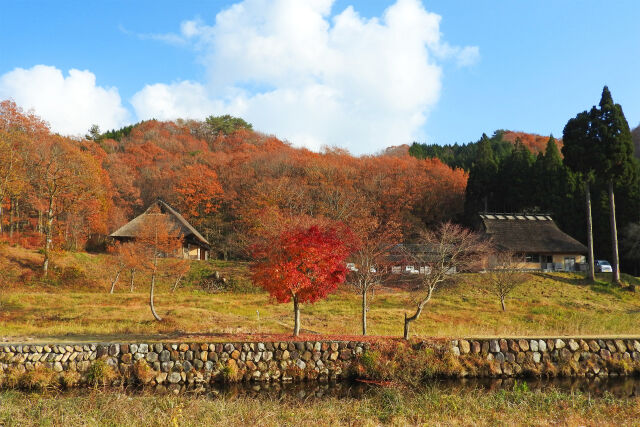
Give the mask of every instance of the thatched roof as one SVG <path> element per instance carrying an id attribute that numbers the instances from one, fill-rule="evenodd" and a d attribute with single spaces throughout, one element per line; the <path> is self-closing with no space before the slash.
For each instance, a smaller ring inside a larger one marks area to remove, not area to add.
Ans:
<path id="1" fill-rule="evenodd" d="M 480 214 L 483 230 L 494 242 L 500 249 L 521 253 L 542 253 L 551 254 L 555 253 L 570 254 L 584 254 L 588 252 L 586 246 L 560 230 L 549 215 L 503 214 Z"/>
<path id="2" fill-rule="evenodd" d="M 160 209 L 161 214 L 166 215 L 176 229 L 178 229 L 185 239 L 190 238 L 208 247 L 209 243 L 183 216 L 162 200 L 158 199 L 148 207 L 146 211 L 118 229 L 109 236 L 115 238 L 135 238 L 138 234 L 147 217 L 154 214 L 150 212 L 156 207 Z"/>

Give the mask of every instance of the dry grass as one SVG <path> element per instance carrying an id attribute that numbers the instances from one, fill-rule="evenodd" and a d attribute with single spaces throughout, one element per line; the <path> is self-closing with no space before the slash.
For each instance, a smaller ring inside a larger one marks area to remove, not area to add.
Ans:
<path id="1" fill-rule="evenodd" d="M 580 394 L 568 394 L 556 391 L 534 392 L 520 389 L 492 391 L 483 390 L 451 391 L 434 388 L 420 391 L 385 389 L 369 394 L 360 399 L 331 397 L 325 398 L 298 399 L 293 397 L 273 398 L 242 396 L 238 397 L 226 396 L 215 398 L 193 395 L 131 395 L 116 391 L 91 391 L 80 394 L 42 395 L 9 391 L 0 393 L 0 425 L 12 426 L 41 425 L 91 426 L 96 425 L 158 426 L 175 425 L 267 425 L 348 425 L 352 426 L 399 425 L 634 425 L 640 417 L 640 402 L 638 398 L 620 399 L 610 396 L 596 399 Z"/>
<path id="2" fill-rule="evenodd" d="M 9 340 L 28 337 L 56 337 L 69 340 L 84 339 L 107 339 L 125 334 L 140 335 L 193 333 L 198 334 L 287 334 L 292 329 L 292 306 L 273 303 L 265 292 L 208 294 L 197 287 L 198 280 L 216 268 L 237 282 L 247 282 L 246 263 L 194 262 L 191 273 L 179 290 L 171 294 L 169 280 L 162 282 L 157 290 L 156 307 L 166 321 L 154 322 L 149 311 L 146 277 L 139 275 L 134 294 L 128 291 L 127 277 L 123 278 L 114 295 L 108 294 L 110 259 L 108 255 L 62 254 L 56 258 L 57 266 L 54 276 L 45 282 L 32 273 L 37 267 L 39 254 L 18 248 L 1 247 L 0 252 L 0 268 L 4 268 L 5 281 L 0 288 L 0 335 Z M 421 336 L 627 335 L 637 334 L 640 321 L 640 296 L 604 282 L 589 286 L 579 274 L 559 273 L 551 275 L 531 275 L 526 285 L 519 288 L 507 299 L 507 313 L 501 312 L 499 301 L 480 285 L 477 276 L 467 276 L 464 284 L 438 291 L 420 319 L 412 325 L 413 332 Z M 358 297 L 346 287 L 324 301 L 302 307 L 302 326 L 307 330 L 324 334 L 358 335 L 360 310 Z M 369 315 L 370 335 L 401 335 L 403 314 L 411 308 L 412 292 L 396 289 L 385 289 L 375 294 Z"/>

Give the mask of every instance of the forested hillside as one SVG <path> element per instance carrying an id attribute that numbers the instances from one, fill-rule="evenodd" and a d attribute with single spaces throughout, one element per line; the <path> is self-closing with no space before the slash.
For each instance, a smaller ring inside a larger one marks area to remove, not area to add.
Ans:
<path id="1" fill-rule="evenodd" d="M 463 168 L 469 175 L 465 198 L 464 223 L 473 227 L 478 211 L 500 212 L 538 212 L 551 214 L 561 229 L 582 242 L 586 242 L 585 190 L 582 177 L 565 165 L 562 154 L 563 140 L 528 133 L 498 130 L 490 137 L 483 135 L 478 141 L 461 145 L 431 145 L 414 143 L 408 150 L 411 155 L 420 159 L 436 158 L 453 167 Z M 620 236 L 620 250 L 623 268 L 640 274 L 640 167 L 637 161 L 630 159 L 626 174 L 615 182 L 616 218 Z M 610 228 L 609 200 L 606 179 L 592 176 L 591 189 L 595 255 L 597 259 L 611 259 L 612 248 Z M 640 125 L 631 132 L 637 158 L 640 154 Z M 593 154 L 599 164 L 613 160 L 615 153 L 601 153 Z M 586 152 L 580 155 L 586 160 L 591 156 Z M 599 148 L 594 146 L 590 150 L 595 153 Z"/>
<path id="2" fill-rule="evenodd" d="M 273 137 L 255 132 L 243 120 L 230 117 L 211 117 L 207 121 L 147 122 L 101 134 L 95 127 L 84 140 L 73 140 L 52 134 L 39 118 L 22 112 L 13 102 L 4 101 L 0 109 L 1 157 L 14 159 L 11 167 L 2 166 L 0 183 L 0 198 L 3 202 L 2 221 L 6 236 L 32 246 L 41 245 L 45 235 L 50 232 L 54 248 L 82 248 L 84 244 L 95 245 L 100 241 L 93 238 L 114 230 L 159 197 L 173 205 L 207 237 L 221 257 L 244 258 L 247 245 L 256 236 L 270 232 L 286 223 L 312 217 L 318 221 L 342 221 L 362 238 L 378 233 L 391 233 L 399 239 L 409 238 L 418 226 L 457 218 L 462 214 L 467 174 L 436 159 L 418 159 L 408 156 L 375 156 L 355 157 L 340 149 L 326 149 L 322 154 L 296 148 Z M 49 174 L 53 167 L 57 175 Z"/>
<path id="3" fill-rule="evenodd" d="M 0 222 L 2 237 L 29 247 L 42 247 L 46 254 L 55 249 L 101 248 L 104 236 L 132 218 L 158 197 L 173 205 L 203 233 L 221 258 L 244 258 L 249 242 L 288 223 L 309 220 L 344 223 L 363 239 L 383 234 L 398 240 L 411 239 L 419 226 L 451 220 L 473 225 L 478 211 L 525 212 L 550 212 L 563 230 L 585 243 L 584 188 L 579 177 L 564 165 L 561 153 L 562 141 L 549 137 L 501 130 L 470 144 L 394 146 L 378 155 L 355 157 L 338 148 L 329 148 L 320 153 L 293 147 L 277 138 L 253 131 L 250 124 L 232 116 L 210 117 L 206 121 L 146 122 L 102 133 L 94 127 L 84 139 L 72 139 L 52 134 L 43 119 L 24 112 L 9 100 L 0 103 L 0 201 Z M 623 266 L 636 268 L 640 229 L 640 195 L 636 163 L 633 175 L 616 184 L 618 226 L 621 232 Z M 605 182 L 595 181 L 592 188 L 596 257 L 609 258 L 610 251 L 608 201 Z M 632 132 L 637 146 L 640 127 Z"/>

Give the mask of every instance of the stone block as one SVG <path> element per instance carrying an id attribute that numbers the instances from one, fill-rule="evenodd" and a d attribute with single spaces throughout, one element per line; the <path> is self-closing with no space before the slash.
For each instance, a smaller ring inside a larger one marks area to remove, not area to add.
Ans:
<path id="1" fill-rule="evenodd" d="M 465 340 L 460 340 L 458 344 L 461 353 L 466 354 L 470 353 L 471 349 L 471 347 L 469 341 Z"/>
<path id="2" fill-rule="evenodd" d="M 168 382 L 173 384 L 178 383 L 182 380 L 182 378 L 179 372 L 172 372 L 168 374 L 167 379 Z"/>
<path id="3" fill-rule="evenodd" d="M 525 352 L 529 350 L 530 346 L 528 341 L 524 339 L 520 339 L 518 342 L 518 344 L 520 348 L 521 351 Z"/>

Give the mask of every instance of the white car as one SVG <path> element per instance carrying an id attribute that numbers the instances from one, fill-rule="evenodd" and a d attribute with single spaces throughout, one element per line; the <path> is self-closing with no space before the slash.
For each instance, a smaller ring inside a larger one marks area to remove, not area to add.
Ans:
<path id="1" fill-rule="evenodd" d="M 595 272 L 602 273 L 610 273 L 612 272 L 612 268 L 609 262 L 605 260 L 596 260 L 594 264 L 595 270 Z"/>

